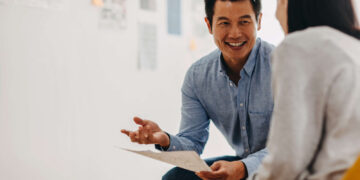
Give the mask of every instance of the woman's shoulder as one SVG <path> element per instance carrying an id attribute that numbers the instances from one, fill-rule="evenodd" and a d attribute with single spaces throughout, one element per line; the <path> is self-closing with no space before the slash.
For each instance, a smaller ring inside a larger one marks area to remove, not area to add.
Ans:
<path id="1" fill-rule="evenodd" d="M 357 57 L 360 57 L 360 40 L 339 31 L 329 27 L 323 26 L 321 27 L 315 27 L 309 28 L 305 30 L 292 33 L 287 36 L 283 42 L 279 45 L 278 50 L 284 52 L 292 52 L 292 56 L 297 56 L 311 60 L 313 60 L 317 57 L 322 61 L 326 61 L 330 63 L 331 59 L 338 61 L 339 59 L 344 60 L 341 62 L 351 61 L 349 62 L 360 64 L 360 59 Z"/>

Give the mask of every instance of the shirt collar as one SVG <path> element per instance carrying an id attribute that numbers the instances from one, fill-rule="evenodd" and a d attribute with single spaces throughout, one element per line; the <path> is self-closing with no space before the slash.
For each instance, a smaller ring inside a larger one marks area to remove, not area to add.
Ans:
<path id="1" fill-rule="evenodd" d="M 245 64 L 243 68 L 247 74 L 248 75 L 250 76 L 252 73 L 255 66 L 258 52 L 259 48 L 261 44 L 261 39 L 259 38 L 257 38 L 256 42 L 248 58 L 246 63 Z M 219 69 L 218 69 L 220 73 L 222 73 L 226 74 L 226 70 L 224 64 L 221 51 L 219 51 L 218 54 L 219 58 L 218 56 Z"/>

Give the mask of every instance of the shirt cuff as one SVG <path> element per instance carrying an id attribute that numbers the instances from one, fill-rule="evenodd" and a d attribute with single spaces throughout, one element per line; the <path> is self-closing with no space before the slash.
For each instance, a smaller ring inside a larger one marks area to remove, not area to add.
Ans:
<path id="1" fill-rule="evenodd" d="M 168 135 L 169 139 L 170 142 L 169 147 L 166 148 L 159 145 L 160 144 L 155 144 L 155 148 L 158 150 L 163 151 L 176 151 L 177 149 L 176 150 L 177 144 L 177 140 L 176 136 L 174 136 L 166 132 L 164 132 Z"/>
<path id="2" fill-rule="evenodd" d="M 259 161 L 257 157 L 249 157 L 241 160 L 245 165 L 247 167 L 245 167 L 247 171 L 247 175 L 248 177 L 252 175 L 255 171 L 256 173 L 256 171 L 260 164 L 257 162 Z"/>

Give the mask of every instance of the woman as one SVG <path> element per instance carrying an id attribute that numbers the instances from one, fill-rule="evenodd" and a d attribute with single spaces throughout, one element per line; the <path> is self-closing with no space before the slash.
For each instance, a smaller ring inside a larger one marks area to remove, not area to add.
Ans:
<path id="1" fill-rule="evenodd" d="M 272 65 L 273 71 L 273 91 L 275 105 L 268 142 L 269 153 L 258 171 L 249 179 L 274 179 L 278 180 L 307 179 L 341 179 L 344 173 L 355 161 L 360 153 L 360 40 L 360 33 L 357 27 L 357 21 L 351 0 L 278 0 L 277 17 L 287 37 L 274 52 Z"/>

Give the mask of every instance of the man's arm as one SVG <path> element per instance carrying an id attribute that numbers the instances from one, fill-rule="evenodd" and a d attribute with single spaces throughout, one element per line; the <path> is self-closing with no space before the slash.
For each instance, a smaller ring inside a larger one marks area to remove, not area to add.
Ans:
<path id="1" fill-rule="evenodd" d="M 155 144 L 155 148 L 164 151 L 187 150 L 193 150 L 200 154 L 201 154 L 206 143 L 208 139 L 208 129 L 210 121 L 204 108 L 197 96 L 194 85 L 194 64 L 188 71 L 185 78 L 182 89 L 182 117 L 180 131 L 176 136 L 167 133 L 160 128 L 157 123 L 149 120 L 145 120 L 134 116 L 134 122 L 139 125 L 138 130 L 133 131 L 122 129 L 121 132 L 126 135 L 130 138 L 132 142 L 142 144 Z"/>
<path id="2" fill-rule="evenodd" d="M 208 130 L 210 121 L 206 112 L 198 97 L 196 90 L 194 79 L 195 77 L 194 73 L 195 66 L 193 65 L 188 71 L 185 78 L 182 88 L 182 93 L 181 124 L 179 133 L 176 136 L 169 134 L 168 135 L 170 139 L 170 143 L 168 148 L 159 146 L 157 144 L 156 148 L 160 150 L 172 151 L 179 150 L 193 150 L 200 154 L 201 154 L 206 143 L 208 139 Z"/>

